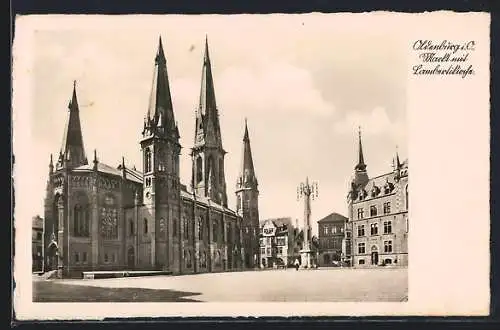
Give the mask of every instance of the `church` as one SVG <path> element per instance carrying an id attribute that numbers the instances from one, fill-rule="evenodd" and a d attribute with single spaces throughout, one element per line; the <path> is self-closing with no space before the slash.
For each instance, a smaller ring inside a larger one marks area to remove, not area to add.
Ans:
<path id="1" fill-rule="evenodd" d="M 170 89 L 165 55 L 160 37 L 154 64 L 153 84 L 144 122 L 137 125 L 143 132 L 139 142 L 142 154 L 142 171 L 125 166 L 124 158 L 117 167 L 101 163 L 95 149 L 89 161 L 83 142 L 76 88 L 74 84 L 61 150 L 54 162 L 51 154 L 44 208 L 45 212 L 43 241 L 44 271 L 58 269 L 60 277 L 81 277 L 83 271 L 116 270 L 161 270 L 177 274 L 230 271 L 258 267 L 260 258 L 259 239 L 258 185 L 253 162 L 247 123 L 244 128 L 242 163 L 235 189 L 236 205 L 234 209 L 228 206 L 224 162 L 226 152 L 223 146 L 207 39 L 204 53 L 199 104 L 194 117 L 195 130 L 194 143 L 191 147 L 192 175 L 189 185 L 181 184 L 179 174 L 180 134 L 175 118 Z"/>

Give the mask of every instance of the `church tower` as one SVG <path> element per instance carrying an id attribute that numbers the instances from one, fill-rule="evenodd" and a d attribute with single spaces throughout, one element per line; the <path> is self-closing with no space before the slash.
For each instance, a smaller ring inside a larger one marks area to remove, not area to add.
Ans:
<path id="1" fill-rule="evenodd" d="M 192 180 L 193 189 L 196 195 L 206 197 L 221 205 L 227 207 L 227 201 L 226 186 L 224 170 L 224 158 L 226 153 L 223 148 L 220 127 L 218 110 L 216 103 L 214 86 L 211 65 L 208 48 L 208 42 L 206 38 L 205 47 L 205 51 L 203 63 L 200 95 L 199 104 L 196 113 L 195 139 L 191 154 L 193 163 Z"/>
<path id="2" fill-rule="evenodd" d="M 63 168 L 71 169 L 72 168 L 88 164 L 83 144 L 83 140 L 79 112 L 76 90 L 76 82 L 73 83 L 73 94 L 68 106 L 69 111 L 68 114 L 68 118 L 65 129 L 62 146 L 59 155 L 56 168 L 58 169 Z"/>
<path id="3" fill-rule="evenodd" d="M 253 268 L 259 265 L 260 255 L 260 248 L 258 239 L 259 229 L 258 194 L 258 182 L 255 174 L 247 123 L 245 119 L 245 130 L 243 140 L 243 149 L 242 162 L 239 176 L 237 180 L 236 189 L 236 196 L 237 200 L 236 211 L 243 219 L 243 224 L 244 262 L 246 267 Z"/>
<path id="4" fill-rule="evenodd" d="M 364 186 L 367 182 L 368 184 L 369 179 L 366 168 L 367 167 L 364 161 L 361 136 L 361 130 L 359 127 L 358 137 L 359 141 L 358 158 L 358 163 L 355 167 L 355 171 L 353 183 L 356 187 L 360 186 Z"/>
<path id="5" fill-rule="evenodd" d="M 168 236 L 168 227 L 172 218 L 178 218 L 180 206 L 179 156 L 181 148 L 179 141 L 179 131 L 175 121 L 166 65 L 166 61 L 162 41 L 160 36 L 155 62 L 153 80 L 148 109 L 145 120 L 140 143 L 143 157 L 143 194 L 144 212 L 138 226 L 142 233 L 150 237 L 151 246 L 145 250 L 151 250 L 151 266 L 158 268 L 169 268 Z"/>

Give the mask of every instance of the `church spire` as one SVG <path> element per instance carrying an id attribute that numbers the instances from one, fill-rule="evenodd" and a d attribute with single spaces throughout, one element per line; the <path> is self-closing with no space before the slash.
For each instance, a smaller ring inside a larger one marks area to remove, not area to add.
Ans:
<path id="1" fill-rule="evenodd" d="M 206 36 L 205 45 L 205 50 L 202 69 L 202 75 L 198 108 L 196 112 L 196 122 L 195 145 L 207 144 L 213 147 L 217 147 L 222 148 L 222 144 L 218 111 L 216 103 L 215 92 L 210 58 L 208 46 L 208 39 Z"/>
<path id="2" fill-rule="evenodd" d="M 88 164 L 83 144 L 82 132 L 79 113 L 79 109 L 76 90 L 76 81 L 73 82 L 73 91 L 71 100 L 68 106 L 69 112 L 64 135 L 58 163 L 59 166 L 64 166 L 75 167 Z"/>
<path id="3" fill-rule="evenodd" d="M 158 49 L 155 58 L 155 65 L 152 85 L 148 108 L 144 124 L 143 137 L 148 137 L 152 135 L 158 135 L 162 137 L 169 138 L 178 139 L 178 130 L 175 121 L 167 71 L 165 53 L 163 47 L 161 36 L 159 36 Z"/>
<path id="4" fill-rule="evenodd" d="M 255 173 L 252 154 L 247 123 L 247 119 L 245 119 L 245 130 L 243 140 L 243 152 L 242 163 L 240 172 L 237 184 L 237 189 L 246 188 L 257 188 L 257 181 Z"/>

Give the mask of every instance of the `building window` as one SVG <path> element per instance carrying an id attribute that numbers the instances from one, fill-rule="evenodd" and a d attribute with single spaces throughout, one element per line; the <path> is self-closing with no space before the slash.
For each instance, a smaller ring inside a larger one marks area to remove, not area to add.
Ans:
<path id="1" fill-rule="evenodd" d="M 223 158 L 219 159 L 219 165 L 218 169 L 219 177 L 219 183 L 222 184 L 224 180 L 224 170 L 223 172 L 224 167 Z"/>
<path id="2" fill-rule="evenodd" d="M 82 262 L 85 263 L 87 262 L 87 252 L 83 252 L 82 255 Z"/>
<path id="3" fill-rule="evenodd" d="M 74 210 L 74 236 L 79 237 L 88 237 L 89 235 L 89 209 L 88 205 L 75 205 Z"/>
<path id="4" fill-rule="evenodd" d="M 260 246 L 265 246 L 265 242 L 263 238 L 260 238 L 259 240 Z"/>
<path id="5" fill-rule="evenodd" d="M 333 226 L 332 229 L 333 234 L 336 234 L 337 232 L 337 226 Z"/>
<path id="6" fill-rule="evenodd" d="M 266 252 L 267 255 L 271 255 L 271 248 L 269 247 L 267 247 Z"/>
<path id="7" fill-rule="evenodd" d="M 116 257 L 115 253 L 112 253 L 111 256 L 111 262 L 114 263 L 115 263 Z"/>
<path id="8" fill-rule="evenodd" d="M 146 173 L 151 171 L 152 157 L 151 151 L 148 147 L 145 152 L 145 171 Z"/>
<path id="9" fill-rule="evenodd" d="M 364 225 L 359 225 L 358 228 L 358 236 L 365 236 L 365 234 Z"/>
<path id="10" fill-rule="evenodd" d="M 135 229 L 134 231 L 135 227 L 134 229 L 134 223 L 132 219 L 129 219 L 129 235 L 132 236 L 134 235 Z"/>
<path id="11" fill-rule="evenodd" d="M 387 253 L 391 253 L 392 251 L 392 241 L 384 241 L 384 252 Z"/>
<path id="12" fill-rule="evenodd" d="M 278 254 L 281 255 L 282 255 L 283 251 L 283 247 L 279 246 L 278 249 Z"/>
<path id="13" fill-rule="evenodd" d="M 383 204 L 383 208 L 384 214 L 389 214 L 391 211 L 391 207 L 390 202 L 387 202 Z"/>
<path id="14" fill-rule="evenodd" d="M 358 254 L 365 254 L 365 243 L 358 243 Z"/>
<path id="15" fill-rule="evenodd" d="M 261 248 L 261 255 L 265 255 L 266 253 L 266 249 L 265 248 Z"/>
<path id="16" fill-rule="evenodd" d="M 190 251 L 186 251 L 185 255 L 186 257 L 186 268 L 188 268 L 188 269 L 192 267 L 192 256 Z"/>
<path id="17" fill-rule="evenodd" d="M 384 234 L 391 234 L 392 232 L 392 225 L 391 221 L 387 221 L 385 222 L 384 223 Z"/>
<path id="18" fill-rule="evenodd" d="M 363 208 L 358 208 L 357 213 L 358 211 L 358 219 L 363 219 L 364 217 L 364 212 Z"/>
<path id="19" fill-rule="evenodd" d="M 204 234 L 204 222 L 202 217 L 199 217 L 197 222 L 198 230 L 198 240 L 201 241 L 203 240 Z"/>
<path id="20" fill-rule="evenodd" d="M 36 235 L 36 240 L 40 241 L 41 239 L 42 241 L 42 236 L 43 236 L 41 232 L 37 232 Z"/>
<path id="21" fill-rule="evenodd" d="M 74 257 L 75 263 L 79 263 L 79 254 L 77 251 L 74 255 Z"/>
<path id="22" fill-rule="evenodd" d="M 109 239 L 114 239 L 118 238 L 118 213 L 117 209 L 112 205 L 115 201 L 111 197 L 107 197 L 106 202 L 107 206 L 102 208 L 101 215 L 101 232 L 104 238 Z"/>
<path id="23" fill-rule="evenodd" d="M 325 225 L 323 228 L 324 230 L 324 234 L 327 235 L 328 235 L 328 226 Z"/>
<path id="24" fill-rule="evenodd" d="M 107 263 L 108 263 L 108 255 L 106 252 L 104 255 L 104 262 Z"/>
<path id="25" fill-rule="evenodd" d="M 282 246 L 286 245 L 285 244 L 285 237 L 278 237 L 277 240 L 277 245 Z"/>
<path id="26" fill-rule="evenodd" d="M 143 230 L 144 234 L 147 234 L 148 232 L 148 222 L 147 218 L 144 218 L 143 221 Z"/>
<path id="27" fill-rule="evenodd" d="M 405 188 L 406 202 L 406 208 L 408 211 L 409 205 L 409 201 L 408 190 L 408 186 L 407 184 Z"/>
<path id="28" fill-rule="evenodd" d="M 196 183 L 197 183 L 201 182 L 203 178 L 203 174 L 202 163 L 203 162 L 201 156 L 198 156 L 196 160 Z"/>
<path id="29" fill-rule="evenodd" d="M 370 226 L 370 231 L 371 235 L 378 235 L 378 224 L 376 223 L 372 223 Z"/>
<path id="30" fill-rule="evenodd" d="M 175 238 L 177 235 L 177 219 L 175 218 L 173 218 L 172 223 L 172 234 Z"/>
<path id="31" fill-rule="evenodd" d="M 217 221 L 214 221 L 212 224 L 212 229 L 213 233 L 212 234 L 214 243 L 215 242 L 219 241 L 218 240 L 218 225 Z"/>
<path id="32" fill-rule="evenodd" d="M 377 207 L 373 205 L 371 206 L 370 207 L 370 216 L 377 216 Z"/>
<path id="33" fill-rule="evenodd" d="M 359 265 L 364 265 L 365 264 L 365 260 L 363 259 L 359 259 L 358 262 Z"/>
<path id="34" fill-rule="evenodd" d="M 188 239 L 189 235 L 188 231 L 189 229 L 188 222 L 186 217 L 184 217 L 183 220 L 183 237 L 184 239 Z"/>

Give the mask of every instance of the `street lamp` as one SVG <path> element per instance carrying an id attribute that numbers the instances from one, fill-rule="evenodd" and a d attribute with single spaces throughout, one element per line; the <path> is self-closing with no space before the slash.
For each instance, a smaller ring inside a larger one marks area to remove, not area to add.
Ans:
<path id="1" fill-rule="evenodd" d="M 313 200 L 318 197 L 318 186 L 317 182 L 311 182 L 310 184 L 307 176 L 305 183 L 300 183 L 297 189 L 297 200 L 304 199 L 304 242 L 303 249 L 300 251 L 301 255 L 301 263 L 303 267 L 307 268 L 311 268 L 311 247 L 310 243 L 311 237 L 310 238 L 311 230 L 310 220 L 311 212 L 311 197 Z"/>

